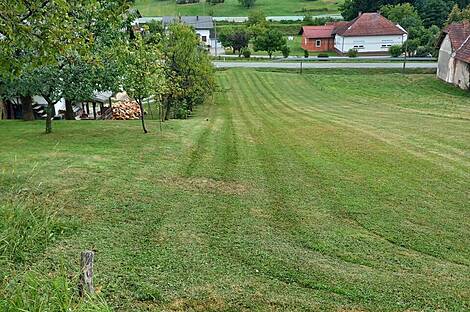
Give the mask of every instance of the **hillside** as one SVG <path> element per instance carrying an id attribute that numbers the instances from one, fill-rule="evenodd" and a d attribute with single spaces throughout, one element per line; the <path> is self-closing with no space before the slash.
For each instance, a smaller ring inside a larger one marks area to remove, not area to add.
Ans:
<path id="1" fill-rule="evenodd" d="M 209 5 L 204 2 L 197 4 L 177 5 L 175 0 L 160 1 L 156 0 L 136 0 L 136 6 L 144 16 L 152 16 L 173 15 L 177 14 L 184 15 L 203 15 L 226 16 L 247 16 L 251 10 L 261 10 L 269 16 L 279 16 L 304 15 L 308 13 L 312 15 L 333 14 L 338 13 L 338 5 L 343 0 L 318 0 L 314 1 L 296 0 L 257 0 L 255 7 L 252 9 L 245 9 L 239 5 L 238 0 L 225 0 L 225 3 L 216 5 Z"/>
<path id="2" fill-rule="evenodd" d="M 401 74 L 384 71 L 344 70 L 307 71 L 303 74 L 234 69 L 216 72 L 219 89 L 212 101 L 199 108 L 191 119 L 165 122 L 161 133 L 156 120 L 148 120 L 149 135 L 142 135 L 139 121 L 55 121 L 56 133 L 42 135 L 43 122 L 0 121 L 0 311 L 391 311 L 470 311 L 470 259 L 469 196 L 470 100 L 467 93 L 437 80 L 433 74 Z M 102 308 L 74 299 L 79 253 L 87 247 L 96 251 L 95 282 Z"/>

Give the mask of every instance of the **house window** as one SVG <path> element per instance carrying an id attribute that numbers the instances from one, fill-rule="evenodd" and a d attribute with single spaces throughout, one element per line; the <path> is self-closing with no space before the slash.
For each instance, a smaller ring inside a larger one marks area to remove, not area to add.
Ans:
<path id="1" fill-rule="evenodd" d="M 207 36 L 202 36 L 202 40 L 203 42 L 207 42 Z"/>
<path id="2" fill-rule="evenodd" d="M 321 40 L 316 40 L 316 47 L 321 47 Z"/>
<path id="3" fill-rule="evenodd" d="M 364 45 L 354 45 L 354 49 L 360 50 L 358 49 L 364 49 L 365 48 Z"/>

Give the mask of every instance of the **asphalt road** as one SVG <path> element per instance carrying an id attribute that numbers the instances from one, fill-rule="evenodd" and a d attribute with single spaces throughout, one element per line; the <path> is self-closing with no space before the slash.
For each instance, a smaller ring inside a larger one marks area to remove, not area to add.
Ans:
<path id="1" fill-rule="evenodd" d="M 348 68 L 352 69 L 365 68 L 402 68 L 404 63 L 397 63 L 393 62 L 385 63 L 356 63 L 352 62 L 348 63 L 320 62 L 310 62 L 308 63 L 303 63 L 302 66 L 304 69 L 329 68 L 333 69 L 336 68 Z M 215 67 L 220 68 L 269 68 L 292 69 L 299 69 L 301 63 L 297 62 L 241 62 L 243 61 L 235 62 L 228 62 L 214 61 L 213 63 Z M 423 62 L 419 63 L 407 63 L 406 68 L 427 68 L 432 69 L 437 68 L 437 63 L 427 62 Z"/>

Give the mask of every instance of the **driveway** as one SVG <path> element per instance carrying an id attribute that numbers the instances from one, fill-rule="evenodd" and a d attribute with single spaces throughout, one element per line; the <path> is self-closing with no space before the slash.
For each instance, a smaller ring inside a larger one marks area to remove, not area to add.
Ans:
<path id="1" fill-rule="evenodd" d="M 309 63 L 291 62 L 245 62 L 241 61 L 237 62 L 228 62 L 214 61 L 213 63 L 216 68 L 269 68 L 292 69 L 300 69 L 301 65 L 305 69 L 320 69 L 327 68 L 325 69 L 344 68 L 354 69 L 365 68 L 403 68 L 403 63 L 394 63 L 390 62 L 384 63 L 376 62 L 378 63 L 334 63 L 330 62 L 326 63 L 308 62 Z M 406 68 L 426 68 L 433 69 L 437 68 L 437 63 L 429 62 L 423 62 L 419 63 L 407 63 Z"/>

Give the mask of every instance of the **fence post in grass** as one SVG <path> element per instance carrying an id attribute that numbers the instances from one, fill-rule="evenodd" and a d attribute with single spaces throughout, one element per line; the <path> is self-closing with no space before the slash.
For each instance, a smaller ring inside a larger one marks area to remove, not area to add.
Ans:
<path id="1" fill-rule="evenodd" d="M 303 63 L 301 60 L 300 65 L 300 73 L 302 76 L 303 70 Z"/>
<path id="2" fill-rule="evenodd" d="M 90 295 L 94 294 L 95 290 L 93 284 L 93 271 L 94 251 L 82 251 L 80 257 L 80 268 L 81 266 L 79 285 L 78 284 L 79 292 L 79 296 L 84 297 L 86 293 Z"/>

